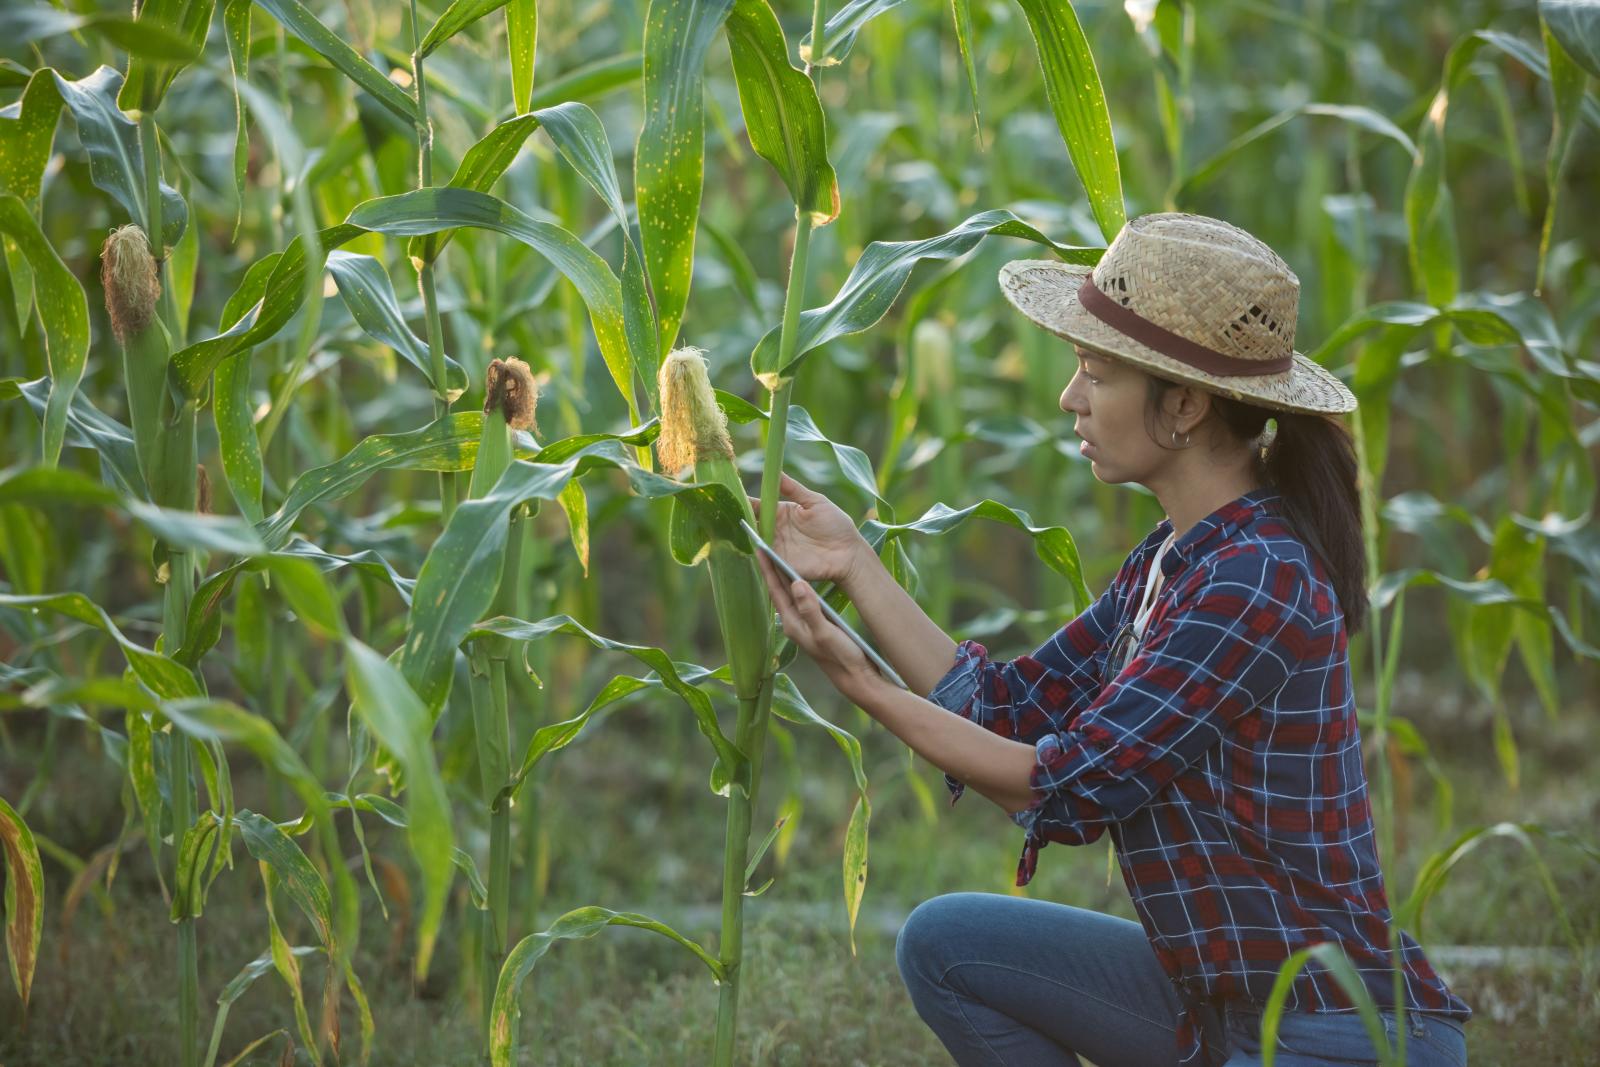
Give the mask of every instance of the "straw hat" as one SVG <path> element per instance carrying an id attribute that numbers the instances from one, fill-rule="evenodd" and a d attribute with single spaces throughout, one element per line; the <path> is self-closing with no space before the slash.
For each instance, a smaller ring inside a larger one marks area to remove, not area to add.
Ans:
<path id="1" fill-rule="evenodd" d="M 1340 413 L 1356 410 L 1356 398 L 1334 375 L 1293 348 L 1300 283 L 1287 264 L 1266 245 L 1236 226 L 1208 217 L 1184 213 L 1156 213 L 1127 221 L 1093 269 L 1051 260 L 1013 260 L 1000 269 L 999 282 L 1009 302 L 1038 325 L 1089 350 L 1174 380 L 1268 408 L 1309 413 Z"/>

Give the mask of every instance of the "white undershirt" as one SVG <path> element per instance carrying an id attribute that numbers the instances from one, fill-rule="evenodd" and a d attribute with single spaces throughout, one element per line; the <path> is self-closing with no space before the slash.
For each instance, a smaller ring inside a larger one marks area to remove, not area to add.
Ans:
<path id="1" fill-rule="evenodd" d="M 1142 641 L 1145 627 L 1155 608 L 1157 596 L 1164 578 L 1164 572 L 1161 565 L 1164 554 L 1174 539 L 1175 529 L 1161 544 L 1152 560 L 1143 595 L 1133 623 L 1134 638 L 1136 643 Z"/>

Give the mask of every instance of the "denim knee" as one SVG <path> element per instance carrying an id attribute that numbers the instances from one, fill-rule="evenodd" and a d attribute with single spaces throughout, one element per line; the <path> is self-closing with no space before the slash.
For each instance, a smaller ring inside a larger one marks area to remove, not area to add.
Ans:
<path id="1" fill-rule="evenodd" d="M 953 892 L 930 898 L 921 902 L 908 914 L 897 935 L 895 949 L 896 962 L 902 976 L 908 985 L 918 980 L 935 984 L 942 976 L 943 969 L 939 964 L 938 952 L 951 948 L 950 920 L 966 911 L 964 898 L 975 895 L 964 892 Z"/>

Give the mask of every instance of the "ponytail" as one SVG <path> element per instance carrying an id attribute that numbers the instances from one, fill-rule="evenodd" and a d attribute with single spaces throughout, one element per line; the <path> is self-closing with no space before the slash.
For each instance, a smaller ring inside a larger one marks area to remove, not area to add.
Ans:
<path id="1" fill-rule="evenodd" d="M 1347 637 L 1353 637 L 1365 625 L 1368 607 L 1365 576 L 1366 563 L 1357 477 L 1359 468 L 1350 431 L 1339 416 L 1274 410 L 1213 393 L 1210 401 L 1220 420 L 1238 441 L 1264 441 L 1255 453 L 1256 478 L 1283 496 L 1285 518 L 1322 563 L 1331 580 L 1344 615 Z M 1165 392 L 1178 384 L 1149 373 L 1147 418 L 1155 417 Z M 1270 435 L 1265 433 L 1269 419 L 1276 424 Z M 1163 446 L 1159 434 L 1151 434 Z"/>
<path id="2" fill-rule="evenodd" d="M 1368 605 L 1365 577 L 1366 566 L 1358 486 L 1358 464 L 1349 430 L 1337 415 L 1273 411 L 1276 431 L 1269 445 L 1256 456 L 1265 482 L 1282 494 L 1290 523 L 1321 559 L 1333 583 L 1344 614 L 1347 636 L 1354 636 L 1365 623 Z"/>

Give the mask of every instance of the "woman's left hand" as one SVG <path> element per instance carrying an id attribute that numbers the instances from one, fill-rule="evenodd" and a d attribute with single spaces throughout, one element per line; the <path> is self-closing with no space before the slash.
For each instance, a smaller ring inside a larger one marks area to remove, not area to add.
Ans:
<path id="1" fill-rule="evenodd" d="M 820 599 L 814 589 L 804 581 L 790 582 L 781 575 L 762 551 L 757 549 L 754 554 L 781 622 L 782 632 L 812 658 L 841 692 L 853 699 L 865 680 L 876 673 L 865 655 L 846 633 L 823 614 Z"/>

